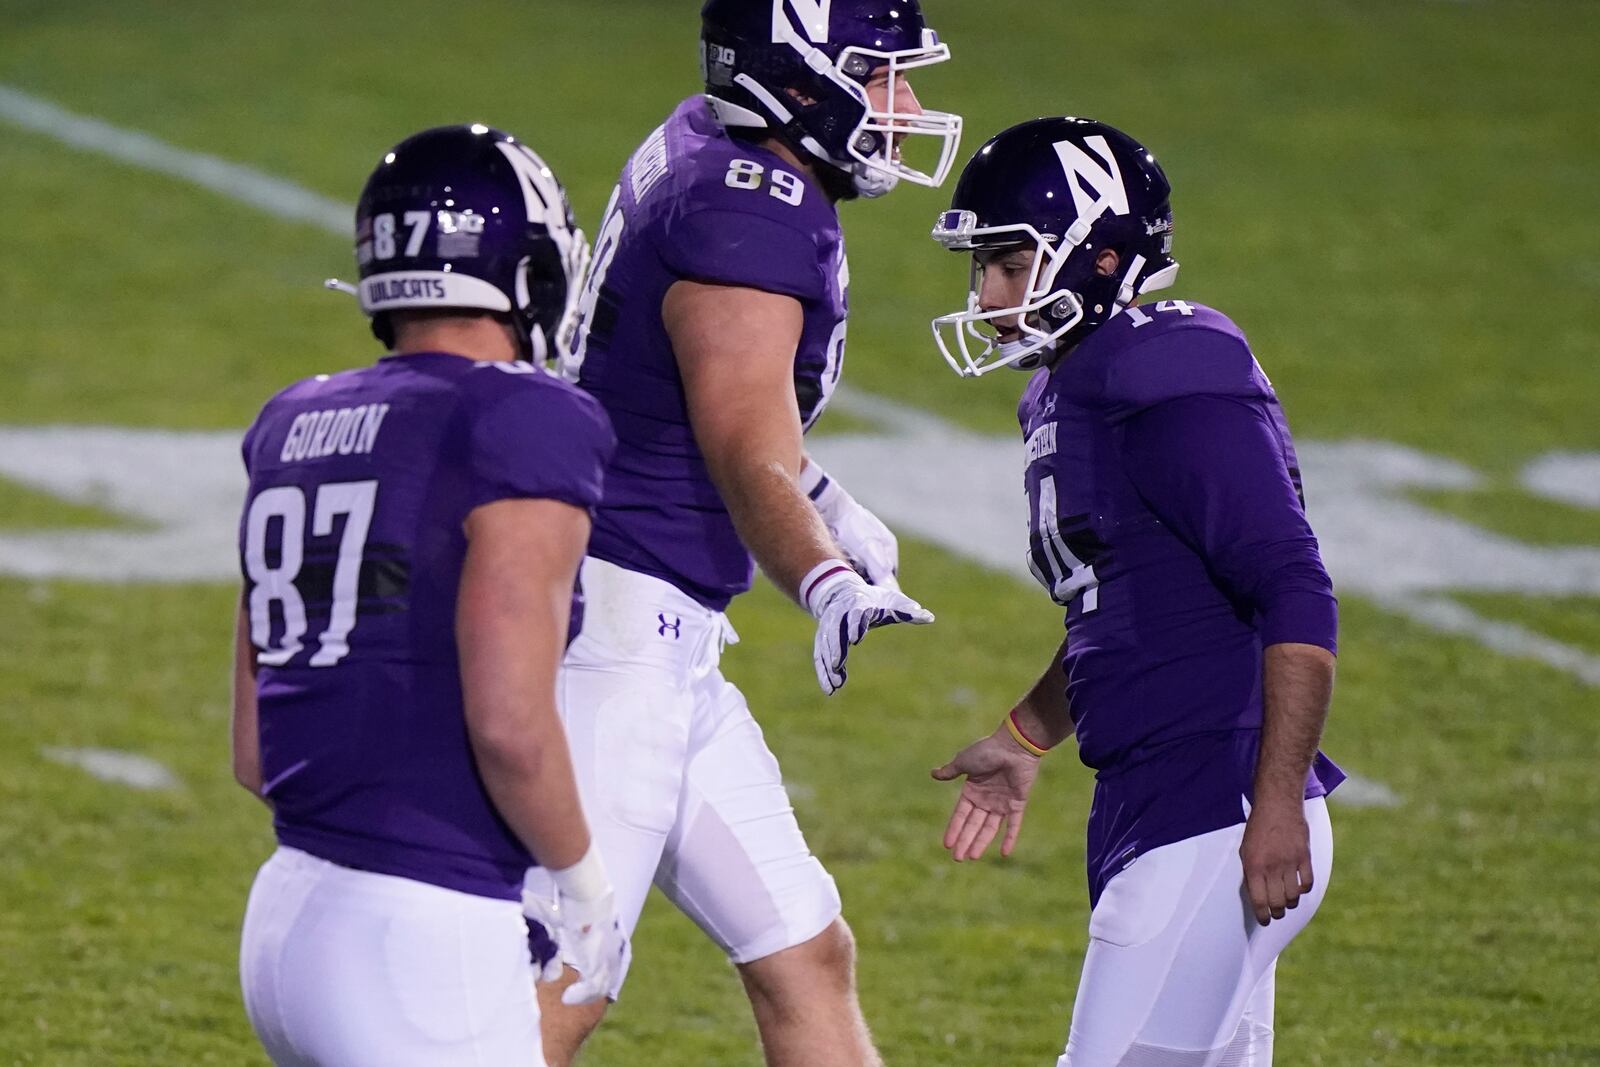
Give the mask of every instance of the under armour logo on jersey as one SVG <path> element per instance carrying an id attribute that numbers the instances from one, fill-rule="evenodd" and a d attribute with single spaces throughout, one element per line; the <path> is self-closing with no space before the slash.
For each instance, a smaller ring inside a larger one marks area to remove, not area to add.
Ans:
<path id="1" fill-rule="evenodd" d="M 670 629 L 674 641 L 680 638 L 681 617 L 675 616 L 669 624 L 663 612 L 658 614 L 659 625 L 658 634 L 665 637 Z"/>
<path id="2" fill-rule="evenodd" d="M 1108 210 L 1117 215 L 1129 215 L 1128 195 L 1120 174 L 1120 168 L 1103 135 L 1093 135 L 1083 138 L 1083 144 L 1101 158 L 1096 159 L 1071 139 L 1057 142 L 1054 147 L 1066 172 L 1080 221 L 1092 223 Z"/>
<path id="3" fill-rule="evenodd" d="M 772 27 L 772 43 L 782 43 L 789 41 L 793 32 L 789 13 L 792 12 L 809 41 L 816 44 L 828 43 L 828 30 L 832 0 L 773 0 Z"/>

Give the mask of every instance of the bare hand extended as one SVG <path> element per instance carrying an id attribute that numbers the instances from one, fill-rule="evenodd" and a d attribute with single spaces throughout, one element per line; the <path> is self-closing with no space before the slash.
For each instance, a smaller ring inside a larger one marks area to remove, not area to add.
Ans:
<path id="1" fill-rule="evenodd" d="M 1023 749 L 1002 729 L 963 748 L 949 763 L 931 772 L 934 779 L 947 782 L 963 775 L 967 776 L 942 840 L 956 862 L 980 858 L 1003 825 L 1007 829 L 1000 850 L 1002 856 L 1010 856 L 1019 835 L 1027 800 L 1038 771 L 1039 758 Z"/>
<path id="2" fill-rule="evenodd" d="M 1245 889 L 1258 922 L 1264 926 L 1274 919 L 1283 919 L 1287 910 L 1297 907 L 1300 897 L 1310 892 L 1314 883 L 1308 830 L 1303 803 L 1296 799 L 1289 802 L 1257 803 L 1250 811 L 1240 849 Z"/>

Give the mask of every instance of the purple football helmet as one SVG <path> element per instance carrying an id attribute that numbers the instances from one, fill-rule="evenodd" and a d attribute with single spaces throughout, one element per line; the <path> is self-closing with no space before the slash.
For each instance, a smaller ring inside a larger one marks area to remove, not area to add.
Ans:
<path id="1" fill-rule="evenodd" d="M 356 210 L 356 255 L 360 279 L 357 294 L 363 311 L 371 317 L 373 333 L 387 346 L 394 342 L 387 312 L 403 309 L 473 308 L 505 315 L 514 323 L 524 358 L 541 361 L 567 352 L 589 246 L 574 218 L 563 187 L 540 157 L 510 134 L 479 124 L 437 127 L 408 137 L 386 154 L 365 185 Z"/>
<path id="2" fill-rule="evenodd" d="M 884 195 L 902 179 L 937 188 L 949 174 L 959 143 L 962 119 L 954 114 L 922 110 L 907 102 L 899 74 L 949 60 L 949 50 L 926 25 L 917 0 L 709 0 L 702 7 L 702 65 L 708 98 L 720 122 L 733 129 L 767 129 L 820 162 L 848 175 L 855 191 L 866 198 Z M 900 159 L 899 140 L 913 134 L 942 138 L 939 160 L 928 171 L 918 170 Z M 889 95 L 884 109 L 874 108 L 865 90 L 866 83 L 887 65 Z M 896 110 L 896 93 L 907 110 Z"/>
<path id="3" fill-rule="evenodd" d="M 977 376 L 1002 366 L 1037 367 L 1051 350 L 1070 347 L 1142 294 L 1172 285 L 1179 266 L 1171 256 L 1172 230 L 1169 181 L 1153 155 L 1133 139 L 1109 125 L 1086 118 L 1039 118 L 1004 130 L 979 149 L 960 175 L 950 209 L 940 216 L 931 236 L 948 250 L 973 253 L 966 310 L 935 318 L 932 331 L 945 359 L 961 376 Z M 1024 300 L 1015 307 L 984 311 L 979 302 L 981 275 L 977 252 L 1032 248 L 1034 258 Z M 992 320 L 1017 316 L 1023 338 L 999 344 Z M 1116 273 L 1105 277 L 1096 270 L 1096 257 L 1109 248 L 1121 259 Z"/>

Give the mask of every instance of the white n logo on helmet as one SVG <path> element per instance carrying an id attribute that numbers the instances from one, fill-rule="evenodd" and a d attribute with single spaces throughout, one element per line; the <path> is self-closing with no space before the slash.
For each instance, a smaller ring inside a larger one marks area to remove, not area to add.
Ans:
<path id="1" fill-rule="evenodd" d="M 552 208 L 560 202 L 560 194 L 553 177 L 543 162 L 531 150 L 520 144 L 501 141 L 494 144 L 510 163 L 522 189 L 527 221 L 546 224 L 559 209 Z"/>
<path id="2" fill-rule="evenodd" d="M 494 144 L 511 165 L 521 187 L 528 222 L 544 224 L 561 254 L 566 257 L 574 241 L 572 232 L 568 229 L 565 209 L 560 187 L 546 164 L 527 145 L 500 141 Z"/>
<path id="3" fill-rule="evenodd" d="M 789 11 L 791 11 L 811 43 L 824 45 L 828 40 L 828 30 L 832 0 L 773 0 L 772 23 L 773 44 L 789 42 L 792 36 Z"/>
<path id="4" fill-rule="evenodd" d="M 1080 221 L 1092 223 L 1108 210 L 1115 215 L 1126 215 L 1130 212 L 1127 191 L 1121 178 L 1119 166 L 1103 135 L 1084 137 L 1083 141 L 1101 160 L 1096 160 L 1071 140 L 1056 142 L 1054 147 L 1066 172 Z M 1085 189 L 1085 185 L 1094 190 L 1092 194 Z"/>

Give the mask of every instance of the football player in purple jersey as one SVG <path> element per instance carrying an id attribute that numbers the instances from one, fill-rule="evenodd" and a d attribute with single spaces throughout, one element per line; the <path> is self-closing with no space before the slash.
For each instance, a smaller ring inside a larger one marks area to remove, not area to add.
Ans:
<path id="1" fill-rule="evenodd" d="M 556 672 L 575 617 L 575 578 L 615 437 L 598 403 L 537 365 L 566 347 L 587 248 L 556 177 L 524 143 L 480 124 L 425 130 L 392 149 L 369 178 L 355 214 L 360 303 L 389 354 L 369 366 L 291 384 L 267 403 L 243 439 L 250 488 L 239 534 L 244 583 L 236 640 L 233 732 L 235 776 L 272 809 L 278 846 L 251 890 L 241 942 L 241 977 L 247 1014 L 271 1059 L 283 1067 L 438 1067 L 487 1063 L 542 1067 L 534 977 L 520 897 L 526 869 L 539 863 L 557 887 L 552 930 L 582 974 L 569 999 L 604 998 L 628 955 L 608 876 L 585 822 L 556 703 Z"/>
<path id="2" fill-rule="evenodd" d="M 937 185 L 953 163 L 960 119 L 921 109 L 905 73 L 949 58 L 914 0 L 709 0 L 702 9 L 705 92 L 682 102 L 627 162 L 600 227 L 582 301 L 579 340 L 565 372 L 604 405 L 620 438 L 582 573 L 588 608 L 586 628 L 564 661 L 562 703 L 585 809 L 616 885 L 624 927 L 632 930 L 652 882 L 714 940 L 741 972 L 769 1065 L 879 1064 L 856 1000 L 852 942 L 833 880 L 808 849 L 783 787 L 780 770 L 741 694 L 718 669 L 721 650 L 735 638 L 723 610 L 751 584 L 754 562 L 817 620 L 813 665 L 825 693 L 844 685 L 846 654 L 872 627 L 933 619 L 897 587 L 897 546 L 889 530 L 804 455 L 803 434 L 820 416 L 841 374 L 849 280 L 836 203 L 886 193 L 899 181 Z M 552 1004 L 544 1019 L 547 1055 L 564 1065 L 599 1020 L 604 1004 L 571 1011 Z M 938 148 L 937 158 L 917 169 L 918 144 Z"/>
<path id="3" fill-rule="evenodd" d="M 965 377 L 1008 366 L 1032 372 L 1018 407 L 1025 452 L 1032 572 L 1065 611 L 1066 635 L 1043 674 L 994 731 L 933 772 L 940 781 L 966 777 L 943 841 L 957 861 L 979 858 L 1003 829 L 1002 855 L 1013 851 L 1041 756 L 1071 736 L 1097 780 L 1087 828 L 1091 934 L 1062 1066 L 1270 1064 L 1276 957 L 1318 909 L 1331 871 L 1332 837 L 1324 798 L 1345 776 L 1318 750 L 1335 676 L 1336 602 L 1304 509 L 1295 450 L 1278 399 L 1237 325 L 1212 308 L 1179 300 L 1143 301 L 1175 278 L 1168 180 L 1152 154 L 1121 131 L 1090 119 L 1050 118 L 1023 123 L 994 137 L 970 161 L 932 235 L 942 246 L 972 258 L 967 307 L 933 323 L 946 360 Z"/>

